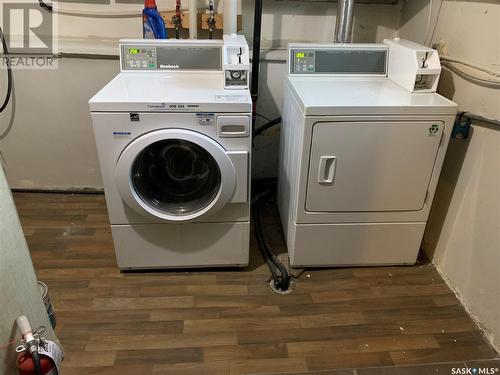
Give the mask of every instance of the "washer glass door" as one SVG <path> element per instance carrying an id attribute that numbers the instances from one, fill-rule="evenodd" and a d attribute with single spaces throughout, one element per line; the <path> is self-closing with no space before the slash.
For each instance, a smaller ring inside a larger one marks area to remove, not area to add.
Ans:
<path id="1" fill-rule="evenodd" d="M 212 138 L 194 131 L 183 129 L 161 129 L 143 135 L 135 139 L 124 149 L 117 162 L 115 170 L 115 180 L 122 199 L 127 205 L 141 215 L 148 214 L 167 221 L 187 221 L 210 215 L 216 212 L 229 202 L 235 190 L 236 182 L 234 166 L 226 150 Z"/>
<path id="2" fill-rule="evenodd" d="M 132 166 L 131 173 L 133 187 L 142 200 L 153 208 L 162 212 L 173 215 L 183 215 L 196 213 L 209 205 L 215 198 L 219 190 L 221 182 L 221 173 L 218 165 L 214 158 L 204 149 L 195 143 L 186 140 L 176 139 L 167 139 L 155 142 L 144 148 L 136 158 Z"/>

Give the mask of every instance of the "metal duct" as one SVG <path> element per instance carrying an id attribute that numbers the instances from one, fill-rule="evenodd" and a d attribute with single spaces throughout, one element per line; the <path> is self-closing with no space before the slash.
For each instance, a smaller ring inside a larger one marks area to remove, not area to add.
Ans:
<path id="1" fill-rule="evenodd" d="M 198 27 L 197 22 L 197 0 L 189 0 L 188 4 L 189 16 L 189 38 L 192 39 L 197 39 L 197 31 Z"/>
<path id="2" fill-rule="evenodd" d="M 338 0 L 337 15 L 335 29 L 334 42 L 339 43 L 348 43 L 352 42 L 352 34 L 354 14 L 354 0 Z"/>
<path id="3" fill-rule="evenodd" d="M 223 5 L 223 34 L 228 35 L 237 34 L 237 0 L 224 0 Z"/>

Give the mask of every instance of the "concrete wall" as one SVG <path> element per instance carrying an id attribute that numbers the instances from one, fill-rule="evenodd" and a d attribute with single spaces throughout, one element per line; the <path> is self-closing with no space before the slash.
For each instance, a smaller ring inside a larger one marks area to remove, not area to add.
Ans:
<path id="1" fill-rule="evenodd" d="M 9 182 L 12 188 L 38 188 L 49 189 L 72 188 L 102 188 L 102 184 L 88 111 L 87 100 L 118 72 L 118 61 L 73 59 L 59 59 L 59 67 L 56 71 L 36 70 L 15 72 L 15 114 L 11 122 L 12 105 L 6 113 L 0 115 L 0 150 Z M 286 44 L 292 41 L 317 42 L 330 42 L 334 33 L 336 2 L 266 0 L 264 8 L 262 46 L 266 51 L 264 58 L 284 60 Z M 115 54 L 118 37 L 141 37 L 141 25 L 139 18 L 115 19 L 96 19 L 59 16 L 60 51 L 65 52 Z M 355 42 L 372 42 L 395 36 L 399 20 L 400 5 L 383 4 L 394 2 L 385 0 L 370 0 L 379 4 L 357 4 L 354 31 Z M 264 61 L 261 67 L 259 113 L 272 118 L 278 116 L 282 100 L 282 83 L 286 73 L 285 63 L 268 63 Z M 258 177 L 276 175 L 278 139 L 271 130 L 256 141 L 256 148 L 254 156 L 254 175 Z M 140 10 L 142 5 L 81 5 L 62 2 L 60 7 L 104 12 Z M 240 0 L 239 8 L 243 16 L 243 32 L 251 43 L 254 1 Z M 171 0 L 158 1 L 160 8 L 165 9 L 174 4 Z M 0 81 L 3 87 L 6 73 L 0 72 Z M 198 1 L 201 8 L 205 1 Z"/>
<path id="2" fill-rule="evenodd" d="M 452 140 L 448 151 L 424 241 L 424 247 L 438 269 L 457 293 L 466 307 L 483 328 L 492 343 L 500 350 L 500 273 L 498 269 L 500 259 L 500 128 L 490 128 L 474 123 L 469 140 Z M 496 1 L 448 1 L 444 0 L 433 42 L 439 44 L 441 53 L 481 65 L 494 71 L 500 71 L 500 4 Z M 440 84 L 440 92 L 459 104 L 459 110 L 474 112 L 489 118 L 500 119 L 500 90 L 478 86 L 463 79 L 445 69 Z M 403 10 L 402 20 L 411 19 L 401 27 L 401 36 L 410 35 L 426 22 L 428 8 L 426 0 L 411 0 L 411 5 Z"/>

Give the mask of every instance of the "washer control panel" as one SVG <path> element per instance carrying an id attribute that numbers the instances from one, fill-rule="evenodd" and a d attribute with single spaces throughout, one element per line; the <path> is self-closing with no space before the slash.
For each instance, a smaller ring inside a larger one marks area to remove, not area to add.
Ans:
<path id="1" fill-rule="evenodd" d="M 141 46 L 130 47 L 124 46 L 123 51 L 123 69 L 140 70 L 153 70 L 157 69 L 157 57 L 156 48 L 140 47 Z"/>
<path id="2" fill-rule="evenodd" d="M 123 40 L 120 45 L 121 71 L 127 71 L 222 71 L 222 41 L 176 40 Z"/>

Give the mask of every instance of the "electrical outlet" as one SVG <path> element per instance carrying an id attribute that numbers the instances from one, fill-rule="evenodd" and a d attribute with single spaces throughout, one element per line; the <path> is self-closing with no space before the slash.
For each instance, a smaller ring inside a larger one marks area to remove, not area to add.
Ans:
<path id="1" fill-rule="evenodd" d="M 452 131 L 451 138 L 454 139 L 467 139 L 469 135 L 470 125 L 471 127 L 471 122 L 469 118 L 466 118 L 461 115 L 458 115 L 455 121 Z"/>

